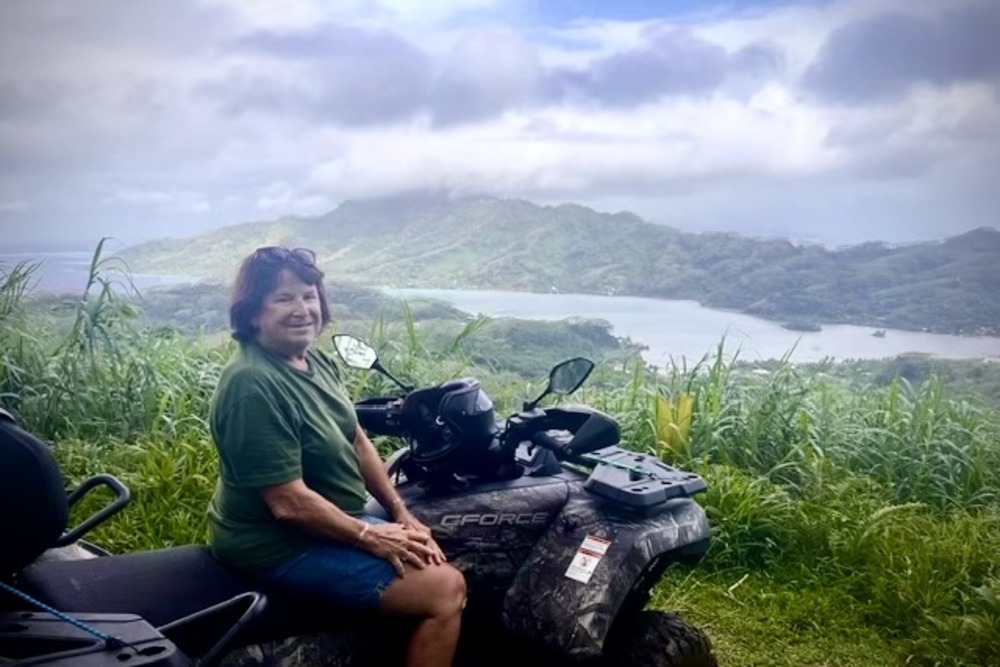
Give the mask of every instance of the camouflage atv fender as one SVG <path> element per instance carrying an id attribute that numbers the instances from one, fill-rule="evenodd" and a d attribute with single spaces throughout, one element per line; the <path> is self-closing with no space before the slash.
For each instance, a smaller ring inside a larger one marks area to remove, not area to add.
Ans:
<path id="1" fill-rule="evenodd" d="M 536 545 L 517 574 L 504 599 L 503 620 L 507 629 L 517 635 L 542 642 L 545 647 L 566 656 L 581 660 L 599 657 L 612 624 L 624 601 L 638 586 L 643 594 L 657 582 L 649 577 L 651 567 L 657 577 L 667 562 L 699 555 L 707 549 L 710 530 L 707 518 L 702 508 L 689 498 L 674 499 L 658 506 L 655 511 L 644 515 L 586 494 L 572 497 L 547 532 Z M 607 548 L 604 554 L 583 555 L 573 561 L 589 536 L 587 547 Z M 585 583 L 567 576 L 572 562 L 577 577 L 588 579 Z"/>

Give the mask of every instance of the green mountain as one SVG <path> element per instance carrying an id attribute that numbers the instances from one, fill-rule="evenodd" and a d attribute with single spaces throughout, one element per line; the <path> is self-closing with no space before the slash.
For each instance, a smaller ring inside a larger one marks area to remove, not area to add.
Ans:
<path id="1" fill-rule="evenodd" d="M 695 234 L 649 223 L 630 213 L 604 214 L 579 205 L 540 206 L 526 201 L 481 197 L 453 199 L 422 195 L 347 202 L 323 216 L 246 223 L 219 229 L 196 237 L 155 241 L 130 248 L 122 254 L 134 271 L 191 275 L 228 282 L 241 258 L 262 245 L 308 246 L 316 251 L 321 265 L 331 278 L 352 280 L 369 285 L 589 293 L 697 300 L 706 306 L 732 309 L 777 320 L 854 324 L 956 333 L 1000 334 L 1000 231 L 985 227 L 944 241 L 895 247 L 875 242 L 834 250 L 777 239 L 758 239 L 729 234 Z"/>

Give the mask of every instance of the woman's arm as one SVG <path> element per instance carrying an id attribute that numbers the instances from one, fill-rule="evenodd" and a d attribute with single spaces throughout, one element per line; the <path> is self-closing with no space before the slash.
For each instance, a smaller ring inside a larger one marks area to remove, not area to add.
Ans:
<path id="1" fill-rule="evenodd" d="M 441 564 L 447 560 L 443 552 L 431 536 L 431 530 L 410 513 L 393 485 L 377 450 L 359 425 L 354 443 L 359 460 L 359 467 L 368 490 L 390 515 L 393 519 L 407 528 L 411 528 L 425 535 L 427 539 L 427 545 L 432 551 L 428 563 Z"/>
<path id="2" fill-rule="evenodd" d="M 401 513 L 406 511 L 405 505 L 392 484 L 379 453 L 362 428 L 358 426 L 354 444 L 359 460 L 359 467 L 367 489 L 389 514 L 393 519 L 398 521 Z"/>
<path id="3" fill-rule="evenodd" d="M 263 497 L 275 518 L 292 523 L 313 535 L 350 544 L 356 542 L 366 523 L 344 512 L 311 489 L 300 478 L 289 482 L 261 489 Z"/>
<path id="4" fill-rule="evenodd" d="M 334 540 L 355 546 L 372 554 L 390 561 L 401 576 L 405 574 L 404 563 L 408 562 L 418 568 L 423 568 L 427 562 L 435 562 L 440 551 L 436 545 L 430 546 L 429 533 L 401 523 L 370 524 L 347 514 L 308 487 L 300 478 L 290 482 L 263 488 L 262 495 L 275 518 L 288 522 L 315 536 Z"/>

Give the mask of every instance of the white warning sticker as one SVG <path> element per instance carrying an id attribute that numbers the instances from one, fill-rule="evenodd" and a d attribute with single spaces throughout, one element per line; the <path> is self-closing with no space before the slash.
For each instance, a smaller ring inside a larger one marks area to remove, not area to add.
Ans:
<path id="1" fill-rule="evenodd" d="M 573 558 L 564 576 L 583 583 L 588 583 L 592 576 L 597 566 L 612 542 L 599 537 L 587 535 Z"/>

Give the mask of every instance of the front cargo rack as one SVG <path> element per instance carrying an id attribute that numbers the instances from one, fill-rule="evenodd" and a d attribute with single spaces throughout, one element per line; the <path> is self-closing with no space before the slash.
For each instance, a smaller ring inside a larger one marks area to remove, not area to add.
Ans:
<path id="1" fill-rule="evenodd" d="M 612 446 L 583 455 L 584 460 L 594 467 L 584 486 L 590 492 L 628 506 L 644 508 L 657 505 L 674 498 L 689 497 L 708 488 L 706 482 L 698 475 L 673 468 L 656 457 L 627 450 L 617 446 Z"/>

